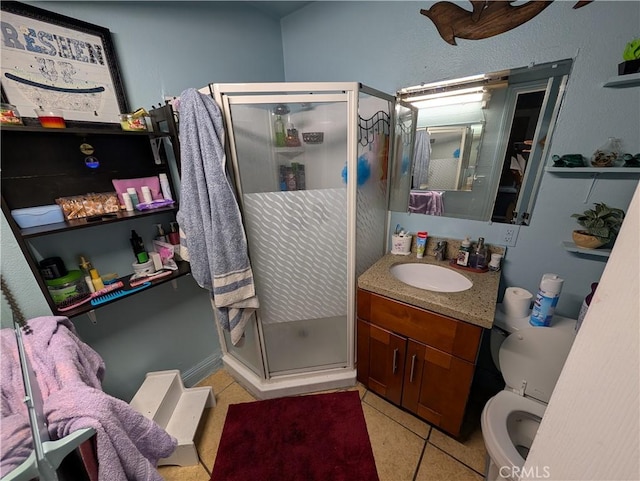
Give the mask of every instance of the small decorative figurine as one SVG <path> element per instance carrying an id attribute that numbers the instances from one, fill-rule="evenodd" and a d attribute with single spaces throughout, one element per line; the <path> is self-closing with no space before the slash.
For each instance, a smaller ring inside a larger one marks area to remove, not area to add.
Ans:
<path id="1" fill-rule="evenodd" d="M 554 167 L 584 167 L 584 157 L 580 154 L 566 154 L 562 156 L 554 155 L 553 154 L 552 159 L 554 163 Z"/>

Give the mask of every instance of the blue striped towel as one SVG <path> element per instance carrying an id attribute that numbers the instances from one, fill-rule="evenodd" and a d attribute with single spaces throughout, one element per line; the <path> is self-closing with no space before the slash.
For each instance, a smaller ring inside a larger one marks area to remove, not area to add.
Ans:
<path id="1" fill-rule="evenodd" d="M 259 305 L 255 292 L 253 277 L 247 251 L 247 242 L 237 201 L 225 168 L 224 129 L 222 114 L 212 98 L 193 89 L 188 89 L 181 93 L 179 104 L 180 121 L 181 173 L 180 207 L 176 218 L 185 234 L 184 241 L 189 254 L 192 275 L 200 286 L 211 291 L 212 301 L 217 318 L 222 327 L 230 332 L 233 344 L 237 344 L 243 334 L 246 325 Z"/>

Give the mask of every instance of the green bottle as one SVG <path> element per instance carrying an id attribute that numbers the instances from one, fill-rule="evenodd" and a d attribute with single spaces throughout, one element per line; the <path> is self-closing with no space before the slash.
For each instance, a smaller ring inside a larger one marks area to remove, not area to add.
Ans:
<path id="1" fill-rule="evenodd" d="M 276 147 L 283 147 L 287 144 L 285 142 L 286 136 L 284 123 L 282 120 L 280 115 L 277 115 L 274 123 L 275 139 L 275 143 Z"/>

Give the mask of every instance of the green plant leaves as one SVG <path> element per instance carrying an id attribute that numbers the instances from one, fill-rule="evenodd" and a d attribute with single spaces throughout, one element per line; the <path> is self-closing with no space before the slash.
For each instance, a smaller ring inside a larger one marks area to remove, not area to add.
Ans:
<path id="1" fill-rule="evenodd" d="M 615 239 L 618 233 L 624 218 L 624 210 L 610 207 L 603 203 L 595 203 L 595 208 L 584 211 L 582 214 L 573 214 L 570 216 L 576 218 L 578 224 L 585 228 L 587 233 L 594 236 L 607 243 Z"/>

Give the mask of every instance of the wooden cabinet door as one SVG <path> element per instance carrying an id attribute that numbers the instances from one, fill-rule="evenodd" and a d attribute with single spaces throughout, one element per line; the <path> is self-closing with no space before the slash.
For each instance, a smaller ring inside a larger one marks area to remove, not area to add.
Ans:
<path id="1" fill-rule="evenodd" d="M 409 339 L 407 345 L 407 349 L 405 365 L 405 372 L 403 388 L 402 405 L 405 408 L 417 414 L 421 387 L 426 349 L 425 345 Z"/>
<path id="2" fill-rule="evenodd" d="M 372 391 L 396 404 L 400 404 L 402 396 L 402 386 L 405 368 L 406 338 L 400 336 L 359 319 L 358 320 L 358 379 Z"/>
<path id="3" fill-rule="evenodd" d="M 406 384 L 403 405 L 424 419 L 453 435 L 459 436 L 474 372 L 474 365 L 451 355 L 413 341 L 409 341 L 407 364 L 409 368 L 415 354 L 413 383 Z M 421 369 L 415 366 L 421 360 Z M 405 383 L 409 378 L 405 374 Z"/>

